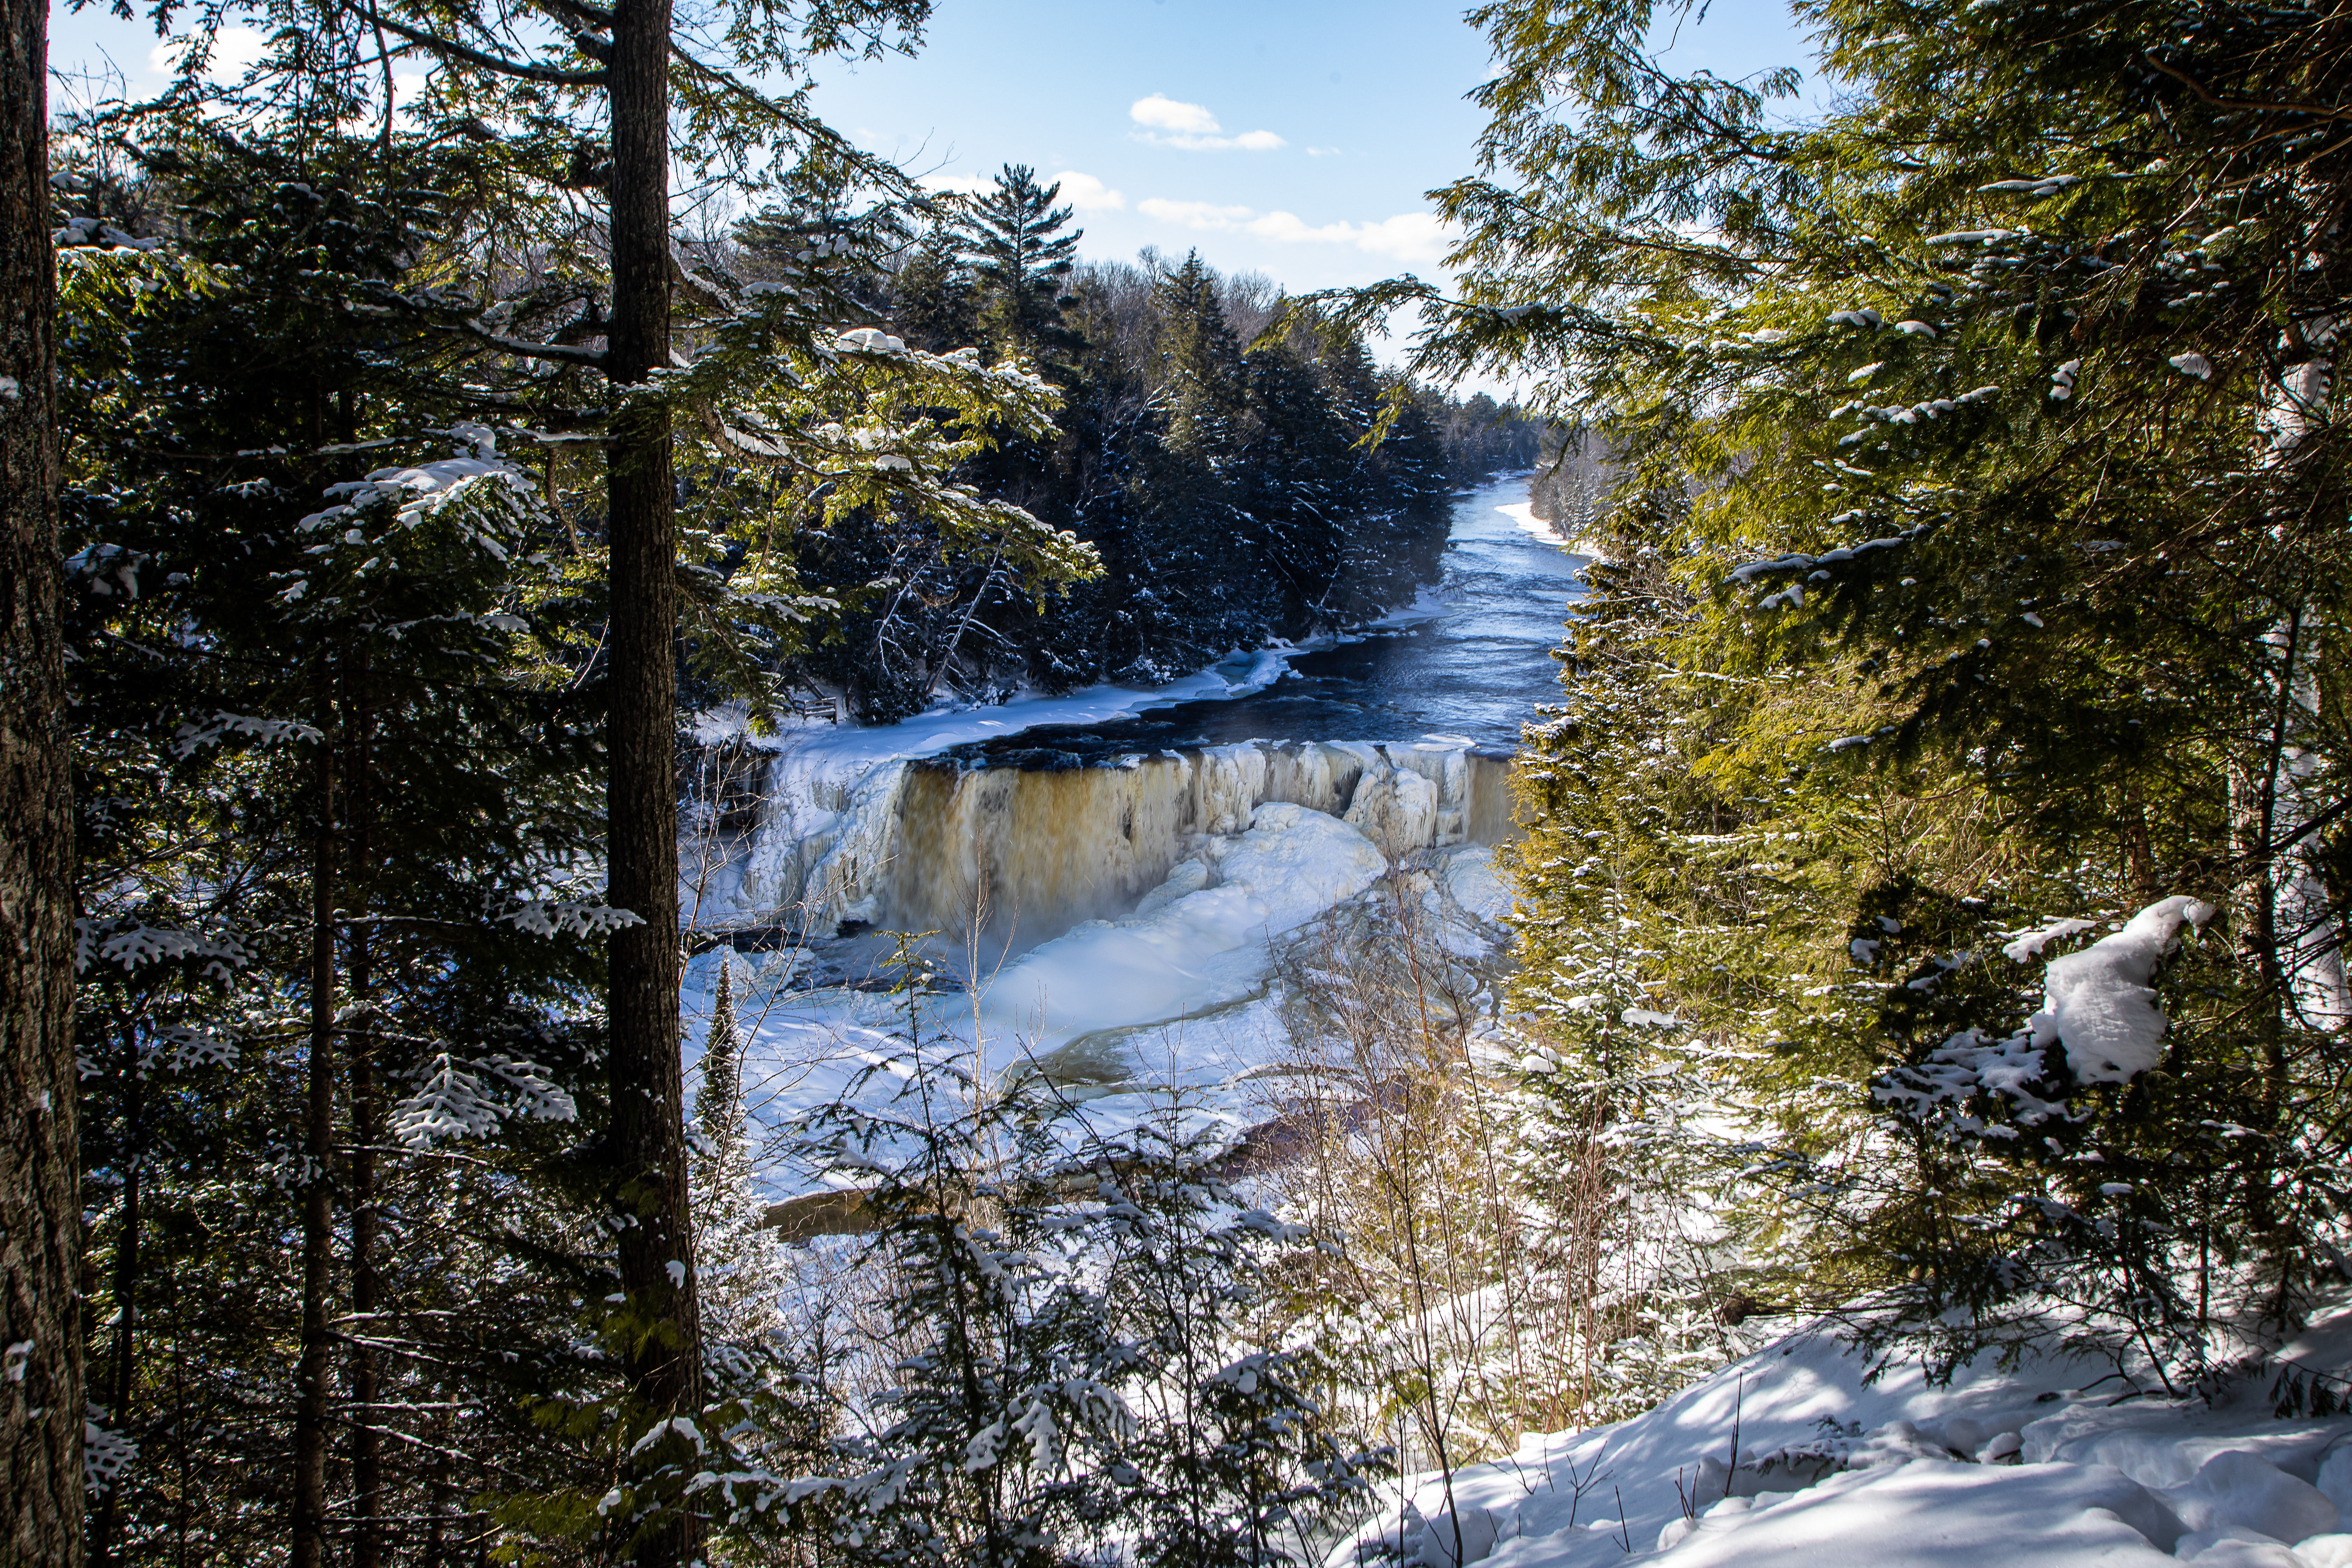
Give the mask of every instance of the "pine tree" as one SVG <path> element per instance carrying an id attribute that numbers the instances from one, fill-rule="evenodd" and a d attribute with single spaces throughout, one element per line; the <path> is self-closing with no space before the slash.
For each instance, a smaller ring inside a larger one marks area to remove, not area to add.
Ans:
<path id="1" fill-rule="evenodd" d="M 713 1161 L 726 1161 L 725 1150 L 740 1142 L 742 1132 L 741 1062 L 742 1044 L 735 1016 L 731 963 L 722 959 L 712 1014 L 701 1059 L 701 1082 L 695 1103 L 696 1121 Z"/>
<path id="2" fill-rule="evenodd" d="M 596 830 L 587 708 L 564 661 L 565 619 L 580 610 L 554 559 L 560 530 L 471 411 L 463 375 L 351 305 L 398 273 L 427 241 L 429 214 L 374 205 L 343 184 L 349 144 L 290 153 L 210 136 L 152 155 L 179 200 L 184 232 L 172 251 L 132 245 L 93 214 L 70 221 L 62 329 L 77 356 L 63 390 L 86 884 L 81 1026 L 91 1114 L 83 1152 L 98 1204 L 90 1260 L 106 1282 L 90 1350 L 108 1367 L 104 1425 L 115 1459 L 92 1538 L 95 1554 L 135 1553 L 191 1530 L 225 1551 L 296 1497 L 276 1534 L 316 1539 L 333 1507 L 362 1556 L 383 1549 L 387 1500 L 426 1486 L 396 1445 L 420 1387 L 496 1390 L 534 1331 L 480 1321 L 488 1291 L 452 1305 L 432 1260 L 531 1229 L 549 1193 L 514 1194 L 520 1150 L 449 1166 L 404 1157 L 403 1147 L 574 1115 L 596 963 L 581 946 L 610 915 L 579 875 Z M 164 1432 L 213 1479 L 199 1502 L 165 1472 Z M 416 429 L 439 416 L 462 431 L 463 454 Z M 217 1441 L 189 1454 L 186 1424 L 210 1420 Z M 505 1202 L 509 1230 L 478 1223 Z"/>
<path id="3" fill-rule="evenodd" d="M 758 1187 L 742 1085 L 743 1041 L 736 1017 L 733 954 L 722 949 L 713 1009 L 701 1057 L 695 1111 L 698 1139 L 693 1171 L 698 1256 L 710 1282 L 702 1318 L 707 1342 L 740 1375 L 751 1361 L 774 1352 L 765 1342 L 778 1324 L 778 1297 L 785 1288 L 774 1238 L 762 1228 L 761 1191 Z"/>
<path id="4" fill-rule="evenodd" d="M 933 230 L 891 277 L 891 326 L 908 342 L 938 353 L 978 343 L 982 338 L 979 299 L 972 277 L 957 250 L 954 234 L 943 228 Z"/>
<path id="5" fill-rule="evenodd" d="M 1075 265 L 1076 247 L 1084 231 L 1059 232 L 1069 220 L 1072 209 L 1054 206 L 1060 185 L 1038 186 L 1032 167 L 1007 163 L 995 174 L 991 189 L 970 197 L 961 238 L 980 302 L 979 325 L 999 357 L 1033 359 L 1048 363 L 1063 360 L 1075 342 L 1061 321 L 1059 297 Z"/>
<path id="6" fill-rule="evenodd" d="M 1192 250 L 1180 267 L 1163 276 L 1159 286 L 1160 357 L 1165 366 L 1166 445 L 1171 452 L 1199 467 L 1208 478 L 1234 458 L 1246 437 L 1246 376 L 1242 348 L 1227 321 L 1216 277 Z"/>
<path id="7" fill-rule="evenodd" d="M 2342 630 L 2341 483 L 2326 392 L 2348 280 L 2336 246 L 2342 151 L 2316 132 L 2347 79 L 2343 43 L 2315 14 L 1839 2 L 1818 13 L 1828 64 L 1861 91 L 1810 126 L 1771 121 L 1794 76 L 1675 78 L 1648 52 L 1654 8 L 1479 11 L 1501 51 L 1482 172 L 1441 197 L 1474 259 L 1458 305 L 1403 280 L 1353 300 L 1345 320 L 1423 302 L 1417 370 L 1503 367 L 1543 375 L 1542 411 L 1591 424 L 1619 478 L 1612 561 L 1671 581 L 1686 605 L 1580 625 L 1569 652 L 1570 713 L 1538 737 L 1542 826 L 1528 850 L 1539 969 L 1592 907 L 1564 873 L 1599 861 L 1639 868 L 1627 917 L 1654 932 L 1662 1008 L 1738 1043 L 1786 1186 L 1751 1188 L 1750 1244 L 1841 1290 L 1886 1286 L 1868 1338 L 1926 1346 L 1935 1367 L 2038 1327 L 2039 1306 L 2063 1302 L 2082 1335 L 2171 1384 L 2204 1367 L 2217 1316 L 2270 1333 L 2292 1327 L 2339 1246 L 2340 1217 L 2305 1163 L 2336 1148 L 2335 1070 L 2349 1016 L 2336 954 L 2347 882 L 2333 826 L 2341 735 L 2330 675 Z M 2143 908 L 2164 1044 L 2111 1067 L 2045 1016 L 2037 965 L 2088 934 L 2031 938 L 2059 916 L 2119 923 Z M 1672 763 L 1642 803 L 1583 758 L 1645 744 Z M 2189 947 L 2167 893 L 2219 908 L 2217 932 Z M 1638 705 L 1612 685 L 1619 658 L 1648 662 Z"/>
<path id="8" fill-rule="evenodd" d="M 1360 1505 L 1381 1457 L 1349 1451 L 1337 1440 L 1297 1354 L 1246 1342 L 1271 1250 L 1302 1241 L 1303 1232 L 1253 1209 L 1199 1169 L 1203 1150 L 1180 1140 L 1097 1141 L 1059 1151 L 1034 1104 L 974 1097 L 969 1079 L 911 1062 L 889 1110 L 843 1102 L 810 1118 L 803 1156 L 864 1178 L 863 1201 L 877 1227 L 865 1267 L 877 1272 L 892 1317 L 893 1380 L 868 1435 L 837 1438 L 829 1470 L 792 1484 L 793 1520 L 848 1562 L 1066 1564 L 1094 1561 L 1120 1542 L 1145 1562 L 1207 1568 L 1261 1568 L 1293 1561 L 1330 1515 Z"/>
<path id="9" fill-rule="evenodd" d="M 359 68 L 394 42 L 435 58 L 457 86 L 433 103 L 480 155 L 538 188 L 593 191 L 603 210 L 600 245 L 582 246 L 568 218 L 522 242 L 558 254 L 593 281 L 590 288 L 527 286 L 504 301 L 433 288 L 388 294 L 377 306 L 422 318 L 546 370 L 528 401 L 604 434 L 601 526 L 607 611 L 605 871 L 612 898 L 639 921 L 607 933 L 611 1188 L 625 1291 L 662 1325 L 625 1342 L 632 1386 L 654 1442 L 629 1453 L 648 1473 L 684 1465 L 690 1447 L 664 1423 L 682 1418 L 698 1385 L 678 1020 L 675 716 L 680 620 L 677 451 L 680 407 L 717 411 L 713 445 L 734 461 L 815 457 L 813 433 L 845 426 L 793 415 L 761 425 L 763 399 L 805 384 L 808 370 L 853 398 L 894 350 L 859 339 L 849 368 L 834 350 L 845 313 L 837 289 L 793 287 L 741 295 L 697 272 L 686 295 L 709 310 L 691 377 L 672 377 L 674 243 L 669 184 L 674 151 L 703 169 L 752 184 L 772 143 L 783 147 L 774 176 L 834 197 L 865 184 L 911 197 L 902 173 L 856 152 L 809 118 L 797 97 L 776 100 L 750 84 L 766 72 L 797 75 L 810 57 L 881 49 L 919 25 L 923 6 L 898 0 L 847 15 L 825 5 L 806 16 L 765 13 L 727 31 L 719 46 L 673 26 L 671 0 L 633 0 L 565 14 L 552 60 L 464 41 L 535 36 L 546 20 L 536 12 L 490 0 L 457 12 L 394 4 L 358 16 L 323 6 L 277 35 L 281 44 L 241 84 L 252 104 L 284 86 L 320 126 L 349 119 L 373 84 Z M 908 465 L 866 471 L 910 474 L 919 510 L 949 535 L 986 534 L 1005 569 L 1021 574 L 1054 557 L 1037 582 L 1087 574 L 1091 563 L 1015 510 L 961 505 L 958 492 L 894 452 L 871 452 Z M 951 408 L 1021 396 L 961 363 L 933 362 L 929 380 Z M 879 495 L 871 479 L 821 508 L 793 485 L 788 529 L 835 521 Z M 681 1564 L 693 1555 L 692 1520 L 675 1512 L 646 1525 L 648 1561 Z M 732 602 L 789 624 L 802 596 L 762 584 Z M 793 255 L 801 280 L 866 269 L 826 265 L 841 249 L 830 241 Z M 496 215 L 488 226 L 513 236 L 512 217 L 546 209 L 530 200 Z M 790 567 L 772 542 L 756 555 L 755 575 Z M 297 1568 L 313 1568 L 315 1532 L 297 1531 Z M 674 148 L 670 125 L 681 113 L 695 133 Z M 775 350 L 782 338 L 803 363 L 787 370 Z M 392 165 L 392 105 L 384 104 L 387 173 Z"/>

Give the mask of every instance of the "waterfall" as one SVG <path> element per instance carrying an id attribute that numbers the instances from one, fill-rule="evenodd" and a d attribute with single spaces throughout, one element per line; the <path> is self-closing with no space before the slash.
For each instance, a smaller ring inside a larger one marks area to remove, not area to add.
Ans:
<path id="1" fill-rule="evenodd" d="M 975 921 L 1027 947 L 1087 921 L 1130 910 L 1207 841 L 1247 831 L 1259 807 L 1279 802 L 1339 819 L 1357 829 L 1392 863 L 1416 849 L 1501 842 L 1516 837 L 1507 757 L 1461 740 L 1433 738 L 1415 742 L 1252 742 L 1124 757 L 1112 765 L 1051 771 L 961 768 L 949 762 L 890 759 L 851 768 L 806 766 L 789 753 L 775 759 L 740 878 L 719 910 L 722 924 L 781 926 L 828 936 L 845 921 L 904 930 L 965 931 Z"/>

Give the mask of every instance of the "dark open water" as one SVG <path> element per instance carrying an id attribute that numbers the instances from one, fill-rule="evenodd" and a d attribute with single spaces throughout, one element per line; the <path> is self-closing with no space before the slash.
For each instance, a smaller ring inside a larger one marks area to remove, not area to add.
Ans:
<path id="1" fill-rule="evenodd" d="M 1520 475 L 1457 497 L 1436 594 L 1446 608 L 1439 618 L 1296 658 L 1285 678 L 1261 691 L 1243 698 L 1182 702 L 1101 726 L 1036 728 L 948 753 L 963 766 L 1068 767 L 1129 753 L 1259 740 L 1409 741 L 1437 733 L 1513 750 L 1537 703 L 1556 700 L 1559 691 L 1551 651 L 1562 639 L 1570 605 L 1583 593 L 1577 574 L 1584 560 L 1531 534 L 1500 506 L 1527 501 L 1527 481 Z"/>

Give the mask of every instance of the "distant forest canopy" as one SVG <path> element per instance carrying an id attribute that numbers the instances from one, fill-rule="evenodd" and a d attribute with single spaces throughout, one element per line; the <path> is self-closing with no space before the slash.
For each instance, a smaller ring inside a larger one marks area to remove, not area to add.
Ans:
<path id="1" fill-rule="evenodd" d="M 1542 428 L 1539 449 L 1530 484 L 1531 514 L 1552 524 L 1555 531 L 1570 542 L 1595 540 L 1605 519 L 1612 490 L 1617 482 L 1607 465 L 1608 443 L 1599 432 L 1588 426 L 1554 425 Z"/>
<path id="2" fill-rule="evenodd" d="M 1412 596 L 1415 584 L 1433 577 L 1445 536 L 1448 493 L 1499 472 L 1535 465 L 1543 426 L 1482 393 L 1463 401 L 1378 367 L 1361 336 L 1315 321 L 1269 333 L 1286 300 L 1263 274 L 1221 275 L 1192 252 L 1178 262 L 1147 248 L 1134 264 L 1077 260 L 1070 210 L 1024 166 L 1006 165 L 986 194 L 946 199 L 946 216 L 875 267 L 866 284 L 869 306 L 909 348 L 1031 363 L 1061 396 L 1051 442 L 1009 441 L 971 461 L 965 481 L 1094 546 L 1102 574 L 1040 600 L 1001 562 L 944 552 L 934 535 L 877 512 L 803 542 L 801 581 L 844 600 L 837 636 L 812 641 L 790 659 L 786 680 L 810 692 L 840 693 L 856 718 L 894 721 L 944 697 L 999 700 L 1023 682 L 1059 690 L 1105 679 L 1157 683 L 1273 637 L 1297 637 L 1368 618 Z M 772 210 L 737 227 L 734 263 L 754 278 L 805 246 L 812 224 Z M 1399 413 L 1379 446 L 1364 440 L 1392 395 Z"/>

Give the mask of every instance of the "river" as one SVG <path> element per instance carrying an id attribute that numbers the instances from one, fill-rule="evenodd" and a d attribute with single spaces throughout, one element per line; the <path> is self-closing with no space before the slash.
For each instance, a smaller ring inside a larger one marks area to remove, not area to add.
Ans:
<path id="1" fill-rule="evenodd" d="M 1410 623 L 1297 656 L 1282 679 L 1248 696 L 1182 702 L 1102 724 L 1043 726 L 957 748 L 947 754 L 970 766 L 1053 767 L 1164 749 L 1182 750 L 1255 740 L 1415 741 L 1433 734 L 1460 737 L 1484 747 L 1517 748 L 1521 724 L 1558 694 L 1556 662 L 1549 656 L 1561 640 L 1569 606 L 1580 595 L 1583 558 L 1565 552 L 1555 537 L 1536 535 L 1526 522 L 1527 478 L 1517 474 L 1455 496 L 1440 582 L 1426 594 Z"/>
<path id="2" fill-rule="evenodd" d="M 776 1125 L 825 1099 L 866 1093 L 867 1071 L 908 1048 L 908 1004 L 886 992 L 895 931 L 917 932 L 946 993 L 915 1027 L 927 1054 L 1048 1079 L 1095 1121 L 1158 1116 L 1172 1104 L 1235 1133 L 1264 1115 L 1267 1083 L 1297 1065 L 1298 1009 L 1317 1005 L 1290 980 L 1335 942 L 1369 943 L 1355 970 L 1417 952 L 1415 974 L 1447 974 L 1445 998 L 1464 1028 L 1491 1026 L 1508 964 L 1510 889 L 1494 866 L 1493 847 L 1515 836 L 1509 762 L 1523 726 L 1557 690 L 1552 653 L 1577 595 L 1581 561 L 1527 522 L 1523 476 L 1456 496 L 1440 580 L 1387 624 L 1334 646 L 1244 653 L 1162 693 L 1109 689 L 920 718 L 893 731 L 816 726 L 774 740 L 757 832 L 698 900 L 700 930 L 720 933 L 689 966 L 684 1002 L 697 1039 L 722 964 L 733 967 L 757 1119 Z"/>

